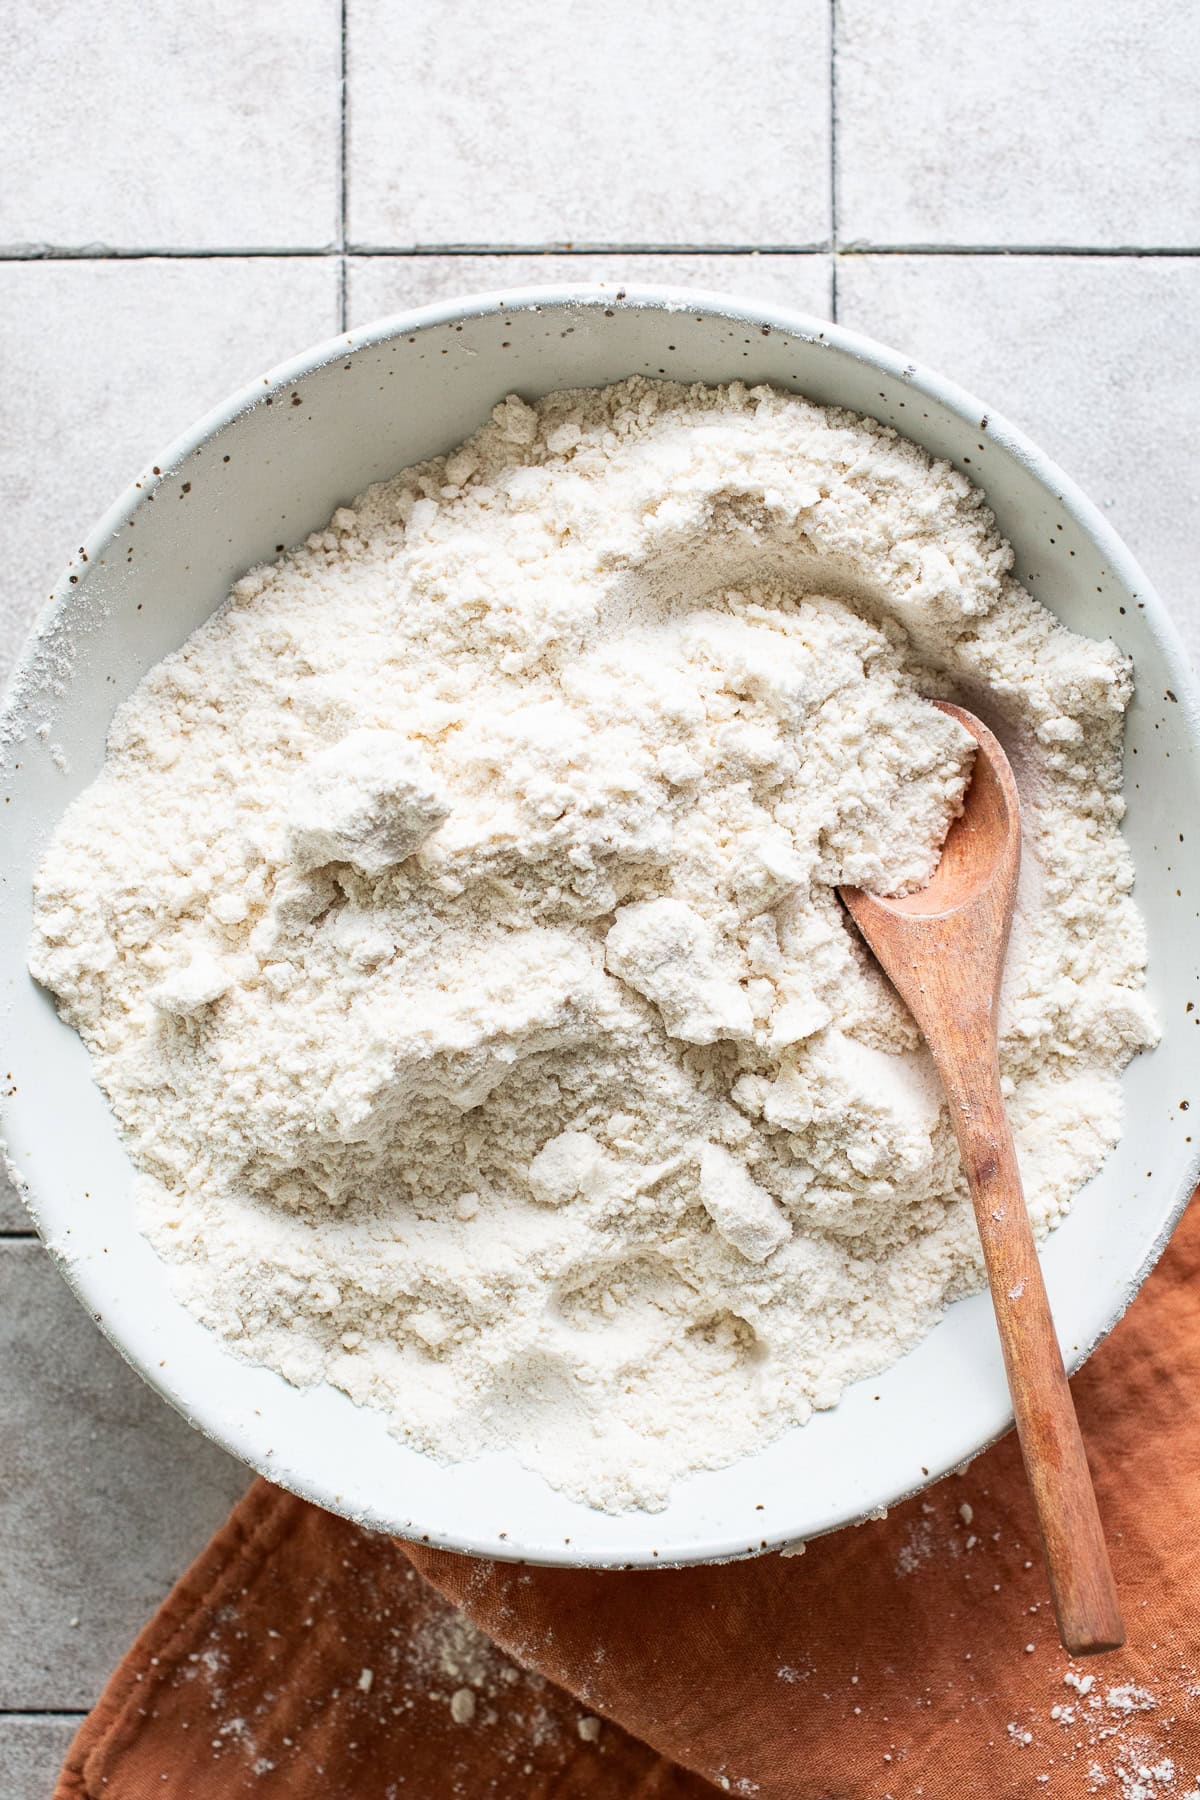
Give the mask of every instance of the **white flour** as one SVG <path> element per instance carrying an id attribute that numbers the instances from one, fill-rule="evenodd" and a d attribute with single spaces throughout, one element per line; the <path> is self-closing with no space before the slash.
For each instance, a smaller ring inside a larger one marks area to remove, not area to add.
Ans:
<path id="1" fill-rule="evenodd" d="M 1033 1219 L 1049 1228 L 1118 1138 L 1118 1069 L 1155 1034 L 1141 991 L 1144 948 L 1120 823 L 1120 739 L 1131 671 L 1117 649 L 1070 635 L 1020 589 L 979 492 L 886 428 L 763 389 L 690 390 L 636 379 L 612 389 L 504 402 L 469 445 L 373 490 L 281 561 L 248 574 L 214 618 L 148 676 L 114 722 L 105 771 L 65 817 L 39 875 L 32 967 L 85 1039 L 141 1174 L 145 1225 L 190 1307 L 237 1351 L 304 1383 L 327 1378 L 443 1458 L 506 1444 L 563 1489 L 606 1508 L 661 1505 L 673 1477 L 753 1450 L 913 1344 L 982 1271 L 950 1124 L 918 1034 L 843 918 L 833 889 L 843 880 L 895 893 L 927 880 L 970 771 L 966 735 L 921 696 L 952 693 L 985 714 L 1009 743 L 1026 803 L 1026 867 L 1002 1018 L 1003 1071 Z"/>

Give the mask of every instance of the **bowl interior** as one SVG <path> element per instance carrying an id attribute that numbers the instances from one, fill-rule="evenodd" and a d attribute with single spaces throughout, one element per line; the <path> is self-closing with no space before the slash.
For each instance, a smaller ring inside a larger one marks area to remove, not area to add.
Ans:
<path id="1" fill-rule="evenodd" d="M 137 1231 L 130 1200 L 130 1167 L 81 1045 L 25 971 L 32 871 L 62 809 L 100 769 L 111 714 L 155 661 L 184 641 L 245 569 L 316 528 L 367 485 L 465 438 L 503 395 L 607 383 L 640 372 L 689 381 L 770 382 L 887 422 L 980 482 L 1016 553 L 1020 579 L 1074 631 L 1114 639 L 1135 658 L 1138 685 L 1127 728 L 1127 826 L 1150 943 L 1149 982 L 1164 1038 L 1125 1074 L 1126 1129 L 1119 1147 L 1045 1247 L 1042 1260 L 1068 1364 L 1076 1364 L 1117 1319 L 1168 1237 L 1198 1175 L 1191 1103 L 1200 1025 L 1200 872 L 1189 812 L 1200 783 L 1200 733 L 1186 665 L 1169 623 L 1129 556 L 1088 502 L 1015 431 L 937 376 L 832 325 L 700 293 L 540 291 L 433 307 L 339 339 L 276 371 L 201 422 L 141 477 L 86 541 L 41 619 L 0 718 L 0 786 L 6 831 L 0 883 L 0 1024 L 7 1068 L 0 1119 L 12 1167 L 46 1239 L 83 1302 L 130 1361 L 194 1423 L 275 1481 L 376 1527 L 491 1556 L 612 1565 L 716 1560 L 802 1539 L 873 1512 L 965 1461 L 1010 1422 L 1007 1394 L 986 1295 L 958 1302 L 910 1355 L 753 1459 L 681 1482 L 664 1512 L 610 1517 L 565 1499 L 503 1454 L 456 1466 L 439 1466 L 389 1437 L 381 1418 L 328 1387 L 299 1392 L 273 1373 L 238 1362 L 171 1297 L 167 1271 Z"/>

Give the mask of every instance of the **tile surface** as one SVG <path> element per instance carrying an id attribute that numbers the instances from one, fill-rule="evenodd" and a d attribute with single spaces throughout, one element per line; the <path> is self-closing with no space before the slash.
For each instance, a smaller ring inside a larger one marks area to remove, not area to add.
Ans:
<path id="1" fill-rule="evenodd" d="M 1097 0 L 1089 6 L 1073 0 L 919 0 L 888 6 L 869 0 L 838 0 L 836 93 L 839 237 L 842 243 L 904 246 L 1161 247 L 1200 246 L 1200 9 L 1170 0 Z"/>
<path id="2" fill-rule="evenodd" d="M 729 255 L 633 254 L 616 251 L 597 255 L 475 255 L 350 258 L 348 263 L 347 322 L 352 328 L 399 310 L 445 298 L 504 287 L 573 283 L 688 285 L 786 304 L 825 318 L 831 310 L 831 258 L 824 255 Z"/>
<path id="3" fill-rule="evenodd" d="M 48 1800 L 63 1759 L 78 1726 L 78 1718 L 18 1714 L 0 1718 L 0 1793 L 4 1800 Z"/>
<path id="4" fill-rule="evenodd" d="M 1187 258 L 1014 258 L 857 256 L 841 259 L 838 288 L 840 320 L 929 363 L 1027 431 L 1111 518 L 1171 610 L 1196 664 L 1200 662 L 1200 596 L 1197 592 L 1195 526 L 1200 510 L 1198 460 L 1184 449 L 1194 434 L 1197 384 L 1188 376 L 1189 322 L 1200 318 L 1200 262 Z"/>
<path id="5" fill-rule="evenodd" d="M 822 243 L 829 235 L 829 0 L 767 0 L 737 29 L 736 54 L 731 43 L 732 16 L 721 0 L 611 0 L 603 7 L 562 6 L 555 0 L 523 0 L 515 12 L 483 0 L 458 0 L 451 29 L 438 0 L 348 0 L 348 233 L 351 244 L 388 247 L 455 245 L 769 245 L 802 248 Z"/>
<path id="6" fill-rule="evenodd" d="M 290 0 L 285 31 L 274 8 L 223 0 L 198 8 L 109 0 L 99 10 L 87 0 L 58 0 L 50 7 L 27 0 L 9 0 L 0 23 L 0 169 L 0 244 L 9 247 L 227 248 L 315 246 L 334 242 L 339 224 L 340 0 Z"/>
<path id="7" fill-rule="evenodd" d="M 251 1479 L 249 1472 L 188 1427 L 107 1345 L 37 1242 L 0 1241 L 0 1398 L 0 1503 L 4 1548 L 0 1568 L 0 1710 L 83 1709 L 91 1704 L 115 1661 Z"/>
<path id="8" fill-rule="evenodd" d="M 3 430 L 0 434 L 0 539 L 6 572 L 0 618 L 0 683 L 4 680 L 21 640 L 78 540 L 142 466 L 204 410 L 279 359 L 337 330 L 337 259 L 335 258 L 0 262 L 0 341 L 4 368 Z"/>

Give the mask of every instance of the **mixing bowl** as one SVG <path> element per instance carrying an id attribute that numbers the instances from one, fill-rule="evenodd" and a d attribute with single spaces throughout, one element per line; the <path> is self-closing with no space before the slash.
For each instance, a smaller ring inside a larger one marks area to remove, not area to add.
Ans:
<path id="1" fill-rule="evenodd" d="M 609 1516 L 567 1500 L 504 1453 L 443 1467 L 390 1437 L 382 1417 L 327 1386 L 304 1391 L 235 1358 L 172 1297 L 167 1271 L 138 1232 L 130 1197 L 131 1169 L 82 1046 L 25 971 L 32 873 L 57 818 L 100 768 L 110 717 L 153 663 L 184 641 L 245 569 L 304 537 L 371 482 L 462 441 L 508 391 L 530 396 L 643 372 L 687 381 L 773 383 L 883 420 L 979 481 L 1017 555 L 1019 577 L 1074 631 L 1114 639 L 1135 658 L 1138 689 L 1127 721 L 1127 831 L 1150 941 L 1149 983 L 1164 1035 L 1123 1077 L 1126 1123 L 1122 1142 L 1043 1249 L 1046 1277 L 1068 1364 L 1076 1365 L 1117 1320 L 1161 1250 L 1198 1176 L 1200 1099 L 1199 867 L 1191 814 L 1200 783 L 1198 716 L 1183 655 L 1161 605 L 1101 515 L 1044 456 L 988 408 L 923 367 L 839 328 L 777 309 L 686 291 L 545 289 L 482 296 L 402 315 L 315 348 L 235 395 L 161 454 L 84 541 L 29 641 L 0 718 L 0 784 L 5 832 L 0 907 L 0 1029 L 5 1047 L 0 1121 L 14 1176 L 64 1274 L 103 1330 L 148 1381 L 212 1438 L 280 1484 L 377 1528 L 488 1556 L 597 1566 L 719 1560 L 797 1541 L 876 1512 L 967 1460 L 1011 1422 L 1006 1386 L 986 1293 L 955 1303 L 915 1351 L 755 1457 L 679 1482 L 665 1511 Z"/>

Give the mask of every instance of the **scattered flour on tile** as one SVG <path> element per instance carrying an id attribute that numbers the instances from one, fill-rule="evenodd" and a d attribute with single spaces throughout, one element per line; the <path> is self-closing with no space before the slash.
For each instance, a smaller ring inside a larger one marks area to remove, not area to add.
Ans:
<path id="1" fill-rule="evenodd" d="M 928 879 L 970 773 L 970 741 L 924 697 L 953 694 L 986 714 L 1011 748 L 1027 808 L 1025 870 L 1000 1026 L 1005 1086 L 1037 1230 L 1052 1227 L 1119 1136 L 1118 1070 L 1155 1035 L 1142 991 L 1144 947 L 1120 825 L 1121 734 L 1131 669 L 1115 647 L 1071 635 L 1021 589 L 979 491 L 885 427 L 766 389 L 698 389 L 634 380 L 610 389 L 504 401 L 474 440 L 367 493 L 280 561 L 248 573 L 214 617 L 150 673 L 113 723 L 105 769 L 62 821 L 38 876 L 31 966 L 85 1040 L 138 1168 L 144 1225 L 191 1309 L 238 1353 L 302 1383 L 330 1380 L 423 1450 L 450 1459 L 505 1445 L 568 1492 L 604 1507 L 661 1506 L 674 1478 L 748 1453 L 903 1353 L 982 1272 L 951 1125 L 917 1032 L 838 908 L 839 882 L 903 893 Z"/>

